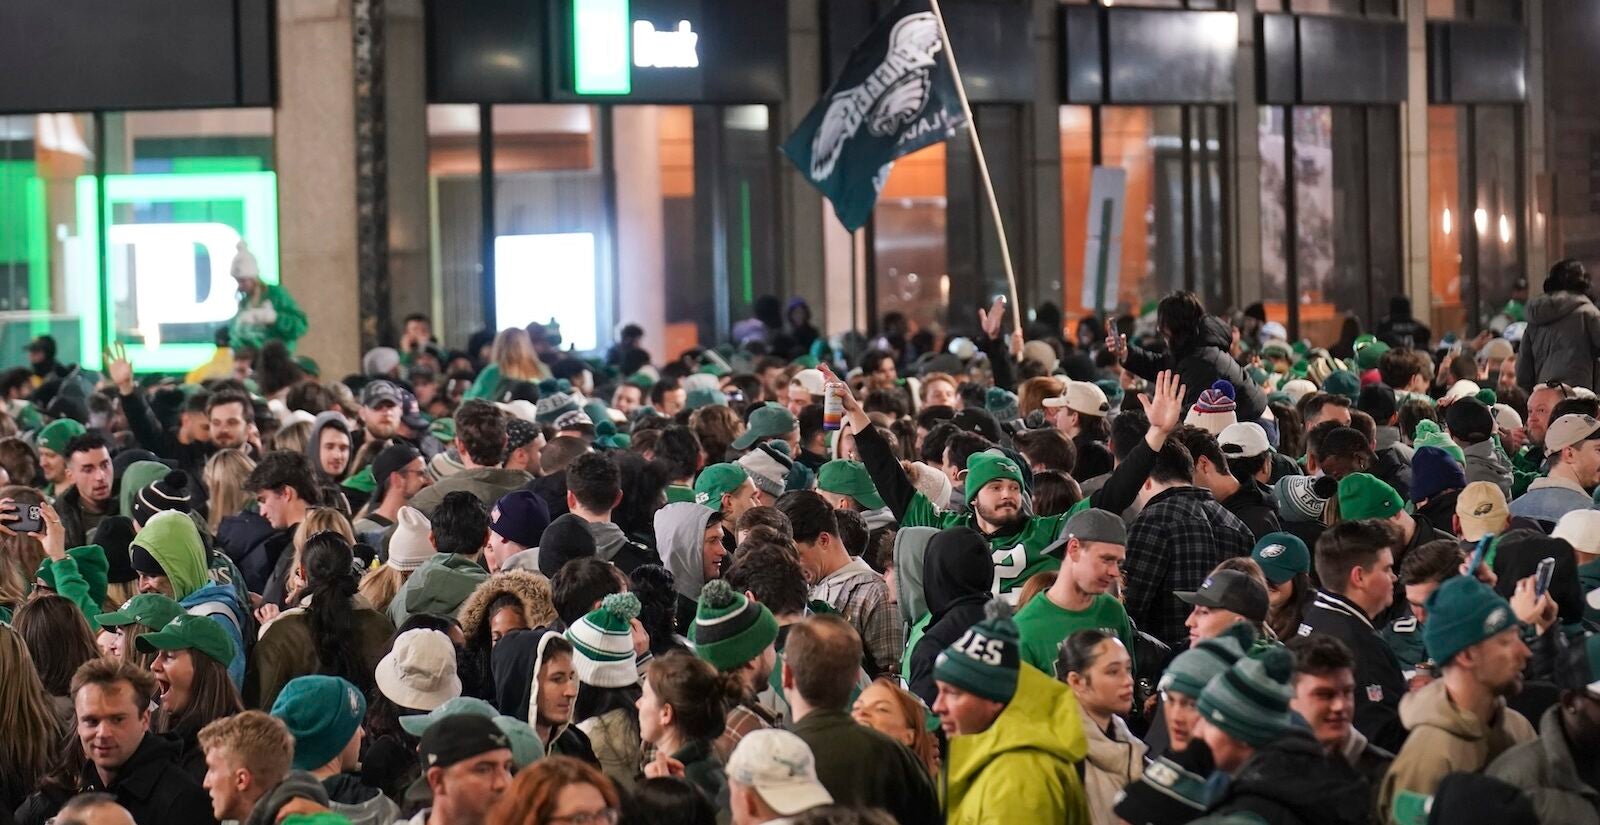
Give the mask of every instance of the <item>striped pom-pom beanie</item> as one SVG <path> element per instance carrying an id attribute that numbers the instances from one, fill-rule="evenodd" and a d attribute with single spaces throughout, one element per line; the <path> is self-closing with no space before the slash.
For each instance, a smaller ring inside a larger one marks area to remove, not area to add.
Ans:
<path id="1" fill-rule="evenodd" d="M 1204 429 L 1214 435 L 1220 434 L 1227 426 L 1237 423 L 1235 397 L 1235 389 L 1231 382 L 1220 379 L 1203 391 L 1187 415 L 1184 423 Z"/>
<path id="2" fill-rule="evenodd" d="M 638 615 L 641 605 L 636 595 L 624 592 L 606 596 L 600 607 L 587 614 L 572 625 L 564 635 L 574 648 L 574 663 L 580 683 L 598 687 L 625 687 L 635 684 L 638 680 L 630 621 Z"/>
<path id="3" fill-rule="evenodd" d="M 778 624 L 768 608 L 736 591 L 724 581 L 718 579 L 707 583 L 701 592 L 696 615 L 689 632 L 697 656 L 721 671 L 732 671 L 760 656 L 778 638 Z"/>
<path id="4" fill-rule="evenodd" d="M 1197 699 L 1212 679 L 1237 663 L 1256 642 L 1256 633 L 1248 622 L 1240 621 L 1228 627 L 1215 637 L 1203 641 L 1175 657 L 1161 677 L 1159 688 L 1163 691 L 1171 691 Z"/>
<path id="5" fill-rule="evenodd" d="M 1247 745 L 1261 747 L 1282 736 L 1291 726 L 1290 701 L 1292 697 L 1290 682 L 1293 666 L 1293 656 L 1286 648 L 1275 647 L 1254 658 L 1246 657 L 1212 679 L 1198 699 L 1198 709 L 1207 722 Z"/>

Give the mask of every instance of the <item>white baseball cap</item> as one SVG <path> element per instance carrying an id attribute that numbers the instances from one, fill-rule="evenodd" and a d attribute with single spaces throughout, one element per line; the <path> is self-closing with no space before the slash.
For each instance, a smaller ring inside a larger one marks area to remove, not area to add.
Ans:
<path id="1" fill-rule="evenodd" d="M 1441 404 L 1447 404 L 1464 397 L 1475 396 L 1481 389 L 1477 383 L 1466 379 L 1460 379 L 1452 385 L 1441 400 Z"/>
<path id="2" fill-rule="evenodd" d="M 1571 511 L 1561 516 L 1551 534 L 1552 538 L 1566 540 L 1576 551 L 1592 555 L 1600 555 L 1600 510 L 1584 509 Z"/>
<path id="3" fill-rule="evenodd" d="M 1269 451 L 1271 447 L 1265 431 L 1260 425 L 1253 422 L 1238 422 L 1225 427 L 1218 437 L 1218 443 L 1226 457 L 1250 458 L 1261 455 Z"/>
<path id="4" fill-rule="evenodd" d="M 824 394 L 825 378 L 819 369 L 803 369 L 796 373 L 791 380 L 790 387 L 797 386 L 812 396 L 820 396 Z"/>
<path id="5" fill-rule="evenodd" d="M 1044 407 L 1051 408 L 1067 407 L 1075 412 L 1100 417 L 1106 416 L 1110 408 L 1107 396 L 1094 382 L 1068 380 L 1062 395 L 1043 399 L 1042 403 Z"/>
<path id="6" fill-rule="evenodd" d="M 1491 408 L 1497 428 L 1504 431 L 1512 431 L 1522 428 L 1523 422 L 1521 417 L 1516 410 L 1503 403 L 1497 403 Z"/>
<path id="7" fill-rule="evenodd" d="M 791 816 L 834 802 L 832 796 L 817 778 L 814 755 L 808 745 L 794 733 L 778 729 L 763 729 L 746 734 L 735 748 L 726 765 L 727 779 L 756 790 L 764 802 L 780 815 Z"/>

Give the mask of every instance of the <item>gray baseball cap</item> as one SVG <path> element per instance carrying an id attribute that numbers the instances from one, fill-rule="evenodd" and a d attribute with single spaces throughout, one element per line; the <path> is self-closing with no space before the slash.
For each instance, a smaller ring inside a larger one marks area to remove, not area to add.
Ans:
<path id="1" fill-rule="evenodd" d="M 1068 539 L 1076 538 L 1081 542 L 1101 542 L 1125 547 L 1127 540 L 1127 529 L 1120 516 L 1105 510 L 1091 508 L 1076 513 L 1064 521 L 1056 540 L 1043 550 L 1045 556 L 1063 556 Z"/>
<path id="2" fill-rule="evenodd" d="M 1249 574 L 1235 570 L 1219 570 L 1206 577 L 1198 591 L 1175 591 L 1173 595 L 1188 604 L 1230 611 L 1252 621 L 1265 621 L 1269 608 L 1269 598 L 1266 588 Z"/>

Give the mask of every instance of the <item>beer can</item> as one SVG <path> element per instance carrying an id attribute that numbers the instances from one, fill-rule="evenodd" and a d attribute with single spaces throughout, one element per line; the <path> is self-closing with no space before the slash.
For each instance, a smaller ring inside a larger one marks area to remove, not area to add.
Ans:
<path id="1" fill-rule="evenodd" d="M 844 410 L 841 393 L 843 386 L 837 382 L 829 382 L 824 385 L 823 418 L 823 430 L 828 431 L 836 431 L 841 429 Z"/>

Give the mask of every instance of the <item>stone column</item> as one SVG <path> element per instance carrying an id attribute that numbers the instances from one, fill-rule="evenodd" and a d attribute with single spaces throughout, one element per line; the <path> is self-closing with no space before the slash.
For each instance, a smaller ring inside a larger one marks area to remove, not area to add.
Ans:
<path id="1" fill-rule="evenodd" d="M 327 380 L 358 370 L 361 320 L 358 299 L 352 24 L 350 0 L 278 0 L 278 33 L 279 102 L 276 112 L 276 162 L 279 192 L 279 250 L 283 283 L 308 315 L 309 329 L 297 348 L 317 360 Z"/>
<path id="2" fill-rule="evenodd" d="M 1236 102 L 1232 107 L 1232 245 L 1234 268 L 1233 303 L 1241 308 L 1262 299 L 1262 280 L 1261 194 L 1260 175 L 1261 159 L 1259 133 L 1260 109 L 1258 102 L 1255 43 L 1256 21 L 1256 0 L 1236 0 L 1235 11 L 1239 20 L 1235 78 Z"/>
<path id="3" fill-rule="evenodd" d="M 431 281 L 428 140 L 426 121 L 425 41 L 422 0 L 388 0 L 385 25 L 388 198 L 388 304 L 395 337 L 401 333 L 405 316 L 420 312 L 438 318 Z M 455 284 L 445 284 L 444 288 L 460 288 Z"/>
<path id="4" fill-rule="evenodd" d="M 1024 107 L 1026 152 L 1026 214 L 1030 229 L 1025 233 L 1027 249 L 1013 248 L 1017 278 L 1024 305 L 1020 310 L 1024 324 L 1026 311 L 1047 300 L 1064 308 L 1064 268 L 1060 106 L 1060 56 L 1057 45 L 1059 4 L 1054 0 L 1034 0 L 1034 60 L 1035 86 L 1034 103 Z"/>
<path id="5" fill-rule="evenodd" d="M 1433 302 L 1431 293 L 1428 198 L 1428 77 L 1426 23 L 1427 0 L 1405 0 L 1403 11 L 1406 18 L 1408 87 L 1407 101 L 1401 110 L 1401 213 L 1403 217 L 1402 245 L 1405 277 L 1401 287 L 1411 298 L 1416 315 L 1425 319 L 1429 317 Z"/>

